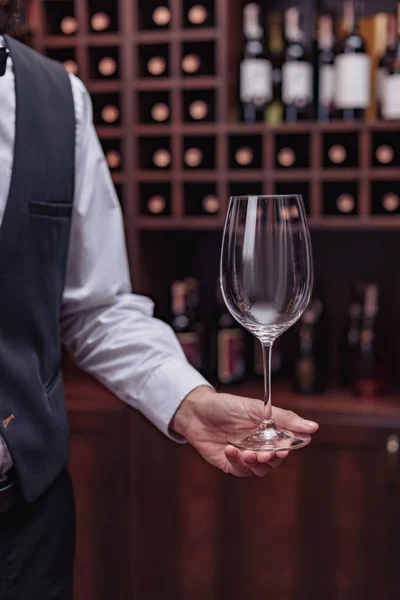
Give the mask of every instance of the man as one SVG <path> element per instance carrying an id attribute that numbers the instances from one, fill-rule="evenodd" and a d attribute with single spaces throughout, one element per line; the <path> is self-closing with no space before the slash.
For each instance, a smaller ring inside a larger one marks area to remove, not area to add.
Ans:
<path id="1" fill-rule="evenodd" d="M 239 428 L 257 426 L 262 413 L 262 402 L 218 393 L 187 363 L 171 328 L 152 317 L 152 302 L 131 293 L 119 206 L 101 148 L 93 128 L 90 99 L 82 83 L 58 65 L 4 35 L 17 21 L 20 0 L 0 0 L 0 188 L 0 276 L 2 303 L 0 318 L 0 593 L 2 599 L 66 600 L 71 598 L 74 543 L 74 503 L 66 465 L 68 458 L 68 431 L 60 366 L 61 339 L 72 350 L 80 366 L 95 376 L 123 400 L 144 413 L 166 435 L 178 441 L 189 441 L 208 462 L 226 472 L 241 477 L 264 476 L 287 455 L 273 456 L 267 453 L 242 452 L 226 445 L 227 435 Z M 318 427 L 315 423 L 305 422 L 291 412 L 275 410 L 278 425 L 313 434 Z"/>

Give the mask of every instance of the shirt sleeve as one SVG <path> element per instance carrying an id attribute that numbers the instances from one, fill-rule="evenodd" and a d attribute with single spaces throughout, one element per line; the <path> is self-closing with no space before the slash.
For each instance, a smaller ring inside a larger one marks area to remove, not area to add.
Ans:
<path id="1" fill-rule="evenodd" d="M 72 353 L 80 367 L 94 376 L 122 400 L 140 411 L 167 436 L 178 441 L 183 441 L 169 430 L 169 424 L 181 402 L 196 387 L 209 384 L 187 361 L 173 330 L 166 324 L 153 316 L 153 302 L 148 298 L 132 293 L 125 243 L 122 213 L 103 152 L 92 122 L 92 107 L 89 95 L 82 83 L 76 77 L 71 76 L 76 116 L 76 161 L 75 194 L 66 280 L 61 317 L 61 329 L 62 341 Z"/>

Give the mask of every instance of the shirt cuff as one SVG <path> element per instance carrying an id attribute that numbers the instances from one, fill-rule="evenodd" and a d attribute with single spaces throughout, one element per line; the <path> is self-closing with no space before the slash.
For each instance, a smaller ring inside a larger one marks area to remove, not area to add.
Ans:
<path id="1" fill-rule="evenodd" d="M 146 418 L 152 422 L 161 432 L 169 438 L 178 443 L 187 443 L 184 438 L 170 430 L 169 426 L 177 410 L 187 395 L 197 387 L 206 385 L 212 388 L 211 384 L 197 371 L 190 365 L 181 360 L 174 358 L 167 361 L 155 370 L 147 381 L 139 396 L 139 408 Z"/>

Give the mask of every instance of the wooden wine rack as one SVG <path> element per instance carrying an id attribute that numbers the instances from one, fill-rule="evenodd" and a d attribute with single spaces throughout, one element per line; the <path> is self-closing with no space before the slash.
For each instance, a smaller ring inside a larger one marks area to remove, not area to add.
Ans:
<path id="1" fill-rule="evenodd" d="M 379 143 L 385 143 L 385 136 L 400 134 L 400 123 L 354 123 L 334 122 L 325 124 L 310 122 L 272 127 L 261 124 L 247 125 L 232 121 L 232 110 L 236 102 L 237 71 L 240 52 L 240 18 L 241 0 L 204 0 L 204 4 L 215 13 L 212 27 L 184 28 L 184 9 L 189 3 L 185 0 L 168 0 L 172 18 L 168 28 L 158 30 L 142 28 L 141 9 L 145 4 L 144 0 L 118 0 L 118 29 L 109 33 L 95 33 L 90 30 L 90 9 L 107 10 L 106 2 L 98 0 L 70 0 L 71 9 L 78 22 L 78 29 L 75 35 L 54 35 L 47 25 L 46 9 L 62 0 L 31 0 L 36 49 L 45 53 L 50 49 L 72 49 L 79 65 L 79 75 L 94 98 L 98 94 L 118 95 L 122 117 L 118 125 L 97 126 L 100 140 L 117 141 L 122 155 L 122 169 L 113 171 L 113 179 L 119 191 L 124 212 L 127 244 L 135 290 L 153 296 L 162 316 L 167 314 L 168 290 L 171 281 L 187 274 L 197 275 L 204 290 L 210 289 L 202 299 L 206 311 L 212 311 L 221 233 L 230 193 L 240 188 L 244 194 L 248 186 L 258 186 L 258 193 L 283 193 L 287 187 L 304 194 L 311 227 L 315 232 L 318 256 L 328 256 L 320 230 L 328 230 L 332 233 L 360 231 L 394 230 L 400 227 L 400 210 L 385 215 L 373 214 L 373 183 L 387 183 L 394 193 L 400 190 L 400 148 L 396 148 L 394 166 L 374 166 L 373 154 L 376 134 L 383 136 Z M 184 45 L 198 43 L 211 44 L 214 50 L 215 68 L 210 75 L 183 77 L 181 66 Z M 189 123 L 185 121 L 183 95 L 188 91 L 209 90 L 215 99 L 215 122 Z M 325 141 L 334 134 L 356 138 L 356 157 L 349 167 L 328 166 L 324 163 Z M 191 199 L 185 196 L 186 186 L 209 185 L 220 201 L 220 210 L 216 215 L 199 216 L 188 214 L 187 207 Z M 182 161 L 187 138 L 213 140 L 215 157 L 211 169 L 186 169 Z M 171 113 L 168 124 L 142 123 L 139 98 L 142 92 L 167 94 Z M 94 48 L 117 49 L 119 76 L 116 80 L 96 80 L 91 77 L 90 51 Z M 143 168 L 142 140 L 167 139 L 173 162 L 168 170 Z M 155 44 L 168 48 L 168 77 L 143 77 L 140 59 L 143 49 Z M 168 186 L 170 202 L 168 215 L 148 217 L 142 209 L 142 188 L 161 184 Z M 332 184 L 346 188 L 348 182 L 357 196 L 357 207 L 348 215 L 327 214 L 325 203 Z M 276 163 L 276 149 L 283 139 L 295 140 L 297 135 L 308 139 L 305 146 L 300 145 L 299 154 L 308 153 L 308 158 L 301 167 L 283 168 Z M 231 161 L 231 145 L 239 136 L 246 145 L 256 138 L 258 146 L 257 168 L 238 168 Z M 358 267 L 346 264 L 344 270 L 339 264 L 333 268 L 346 290 Z M 349 251 L 363 256 L 373 246 L 363 237 L 361 247 L 347 238 Z M 147 0 L 147 9 L 164 4 L 161 0 Z M 376 260 L 385 260 L 384 250 L 378 245 Z M 335 250 L 340 254 L 344 239 L 341 234 Z M 335 325 L 340 329 L 343 320 L 344 306 Z M 320 262 L 316 267 L 322 273 L 327 267 Z M 337 301 L 342 307 L 347 299 L 342 295 Z M 207 255 L 207 267 L 199 258 Z M 377 267 L 369 276 L 376 277 Z M 334 289 L 332 298 L 340 293 Z"/>
<path id="2" fill-rule="evenodd" d="M 119 94 L 122 117 L 119 126 L 98 126 L 100 139 L 115 139 L 120 141 L 123 158 L 123 170 L 113 173 L 114 182 L 121 187 L 129 250 L 132 261 L 138 257 L 137 235 L 143 230 L 221 230 L 233 181 L 240 182 L 245 189 L 245 182 L 259 182 L 260 193 L 271 194 L 279 190 L 279 183 L 308 183 L 308 211 L 311 228 L 396 228 L 400 226 L 400 216 L 395 214 L 380 216 L 372 214 L 371 181 L 393 181 L 398 190 L 400 179 L 399 170 L 400 162 L 394 167 L 371 167 L 372 136 L 375 131 L 400 131 L 400 123 L 334 123 L 322 124 L 311 122 L 272 128 L 262 125 L 247 125 L 231 122 L 229 116 L 235 96 L 235 83 L 239 49 L 237 41 L 240 1 L 234 4 L 228 0 L 217 0 L 205 4 L 215 10 L 215 27 L 183 28 L 184 0 L 168 0 L 173 19 L 167 29 L 146 30 L 141 28 L 140 15 L 141 1 L 118 0 L 119 30 L 113 33 L 92 33 L 89 26 L 90 18 L 88 0 L 71 1 L 78 24 L 77 34 L 70 36 L 53 34 L 47 30 L 45 5 L 60 0 L 32 0 L 37 17 L 35 25 L 35 43 L 38 50 L 70 48 L 75 50 L 80 76 L 92 94 Z M 321 159 L 324 136 L 332 132 L 355 133 L 358 138 L 358 161 L 350 168 L 324 168 Z M 343 216 L 327 216 L 324 211 L 324 183 L 354 181 L 358 188 L 358 205 L 355 214 Z M 275 168 L 275 146 L 281 135 L 302 133 L 308 135 L 309 162 L 303 169 Z M 211 216 L 189 216 L 185 214 L 184 187 L 185 182 L 213 183 L 221 205 L 218 214 Z M 184 43 L 211 43 L 215 50 L 215 69 L 212 75 L 185 78 L 181 72 L 182 50 Z M 183 117 L 183 90 L 205 90 L 215 92 L 215 123 L 185 123 Z M 186 136 L 211 136 L 215 145 L 215 161 L 212 169 L 184 169 L 182 165 L 184 142 Z M 140 209 L 140 183 L 163 182 L 170 184 L 171 208 L 168 216 L 145 216 Z M 141 122 L 138 94 L 145 91 L 168 92 L 172 118 L 168 124 L 146 124 Z M 261 140 L 262 158 L 258 168 L 237 169 L 229 163 L 229 148 L 231 136 L 243 136 L 244 142 L 254 136 Z M 140 139 L 168 138 L 172 155 L 171 170 L 143 169 L 140 165 Z M 140 77 L 140 49 L 151 44 L 167 45 L 169 57 L 169 77 L 149 78 Z M 91 79 L 89 58 L 90 48 L 117 48 L 120 77 L 113 81 Z M 162 3 L 154 1 L 154 7 Z"/>

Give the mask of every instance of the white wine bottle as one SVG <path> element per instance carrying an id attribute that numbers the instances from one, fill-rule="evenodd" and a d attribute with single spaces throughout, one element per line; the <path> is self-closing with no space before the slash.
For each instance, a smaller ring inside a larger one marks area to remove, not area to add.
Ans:
<path id="1" fill-rule="evenodd" d="M 358 24 L 359 16 L 355 10 L 355 0 L 344 0 L 344 19 L 347 35 L 339 42 L 336 54 L 335 65 L 335 104 L 340 119 L 347 120 L 364 119 L 366 110 L 370 103 L 371 62 L 366 49 L 365 43 L 359 32 Z"/>

